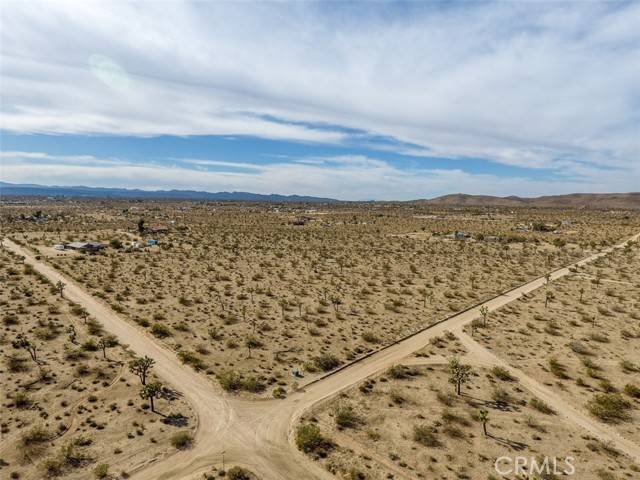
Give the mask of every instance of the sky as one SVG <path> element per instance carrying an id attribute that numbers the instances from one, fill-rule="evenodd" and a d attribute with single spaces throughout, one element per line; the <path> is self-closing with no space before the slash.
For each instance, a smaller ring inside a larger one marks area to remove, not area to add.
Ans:
<path id="1" fill-rule="evenodd" d="M 533 196 L 578 192 L 640 191 L 640 2 L 326 2 L 54 1 L 5 1 L 0 3 L 0 179 L 4 182 L 158 189 L 185 189 L 311 195 L 350 200 L 407 200 L 456 193 Z"/>

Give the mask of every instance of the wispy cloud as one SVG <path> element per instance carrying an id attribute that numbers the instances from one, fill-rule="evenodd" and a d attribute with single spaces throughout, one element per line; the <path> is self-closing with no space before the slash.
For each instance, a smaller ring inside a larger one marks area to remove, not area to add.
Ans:
<path id="1" fill-rule="evenodd" d="M 600 169 L 627 169 L 601 176 L 609 190 L 621 186 L 640 160 L 640 82 L 640 3 L 468 2 L 451 6 L 432 2 L 356 4 L 291 3 L 167 2 L 42 2 L 34 9 L 34 2 L 8 2 L 3 6 L 0 38 L 2 127 L 8 131 L 148 136 L 163 135 L 249 135 L 267 138 L 344 145 L 354 144 L 421 157 L 480 158 L 506 165 L 574 173 L 586 182 L 584 162 Z M 317 161 L 310 157 L 287 167 L 294 172 Z M 236 167 L 253 169 L 265 177 L 272 169 L 245 165 Z M 332 168 L 349 171 L 344 160 L 339 166 L 334 159 Z M 367 164 L 376 171 L 387 167 Z M 218 162 L 217 169 L 231 166 Z"/>

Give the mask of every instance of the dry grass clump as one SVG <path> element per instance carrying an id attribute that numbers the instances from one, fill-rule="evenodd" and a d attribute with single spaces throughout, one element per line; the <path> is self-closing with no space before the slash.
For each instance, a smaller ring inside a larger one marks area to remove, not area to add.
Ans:
<path id="1" fill-rule="evenodd" d="M 596 395 L 588 402 L 587 407 L 591 414 L 603 421 L 612 423 L 616 423 L 629 420 L 631 416 L 630 411 L 632 407 L 632 403 L 617 393 L 602 393 Z"/>

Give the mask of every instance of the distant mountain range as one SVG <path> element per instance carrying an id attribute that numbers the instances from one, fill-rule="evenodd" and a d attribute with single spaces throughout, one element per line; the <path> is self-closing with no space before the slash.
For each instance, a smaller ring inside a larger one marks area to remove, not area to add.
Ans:
<path id="1" fill-rule="evenodd" d="M 533 207 L 588 208 L 609 209 L 613 208 L 622 209 L 640 209 L 640 191 L 631 193 L 578 193 L 562 195 L 544 196 L 532 198 L 513 196 L 501 197 L 493 196 L 458 194 L 453 194 L 425 200 L 419 200 L 415 202 L 432 205 L 453 206 Z"/>
<path id="2" fill-rule="evenodd" d="M 35 196 L 105 198 L 169 199 L 182 200 L 242 201 L 265 202 L 337 202 L 335 199 L 308 196 L 267 194 L 259 194 L 247 192 L 212 192 L 185 190 L 159 190 L 149 191 L 137 189 L 112 188 L 77 186 L 47 186 L 31 184 L 14 184 L 0 181 L 0 197 L 9 196 Z"/>
<path id="3" fill-rule="evenodd" d="M 42 196 L 65 197 L 158 199 L 266 202 L 311 202 L 326 203 L 340 201 L 335 199 L 310 196 L 270 194 L 259 194 L 247 192 L 213 192 L 186 190 L 159 190 L 151 191 L 136 189 L 92 187 L 80 186 L 48 186 L 29 184 L 14 184 L 0 181 L 0 196 Z M 633 193 L 605 193 L 601 194 L 581 193 L 530 198 L 514 196 L 501 197 L 493 196 L 458 194 L 445 195 L 431 199 L 416 200 L 409 203 L 448 206 L 502 207 L 535 207 L 619 209 L 640 209 L 640 192 Z"/>

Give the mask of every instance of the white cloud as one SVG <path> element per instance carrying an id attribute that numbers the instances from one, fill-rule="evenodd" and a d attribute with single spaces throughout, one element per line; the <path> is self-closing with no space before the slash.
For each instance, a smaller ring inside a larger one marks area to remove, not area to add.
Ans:
<path id="1" fill-rule="evenodd" d="M 398 7 L 393 4 L 348 4 L 212 2 L 45 2 L 10 2 L 3 4 L 1 42 L 2 128 L 22 132 L 88 133 L 134 135 L 242 134 L 303 141 L 339 143 L 353 137 L 337 128 L 314 129 L 299 122 L 341 125 L 391 137 L 417 145 L 413 150 L 397 147 L 406 153 L 448 157 L 466 156 L 487 158 L 504 164 L 537 168 L 558 168 L 559 157 L 592 162 L 601 166 L 630 168 L 637 163 L 640 144 L 638 109 L 640 105 L 640 3 L 467 3 L 451 6 L 427 2 Z M 269 115 L 289 121 L 271 121 Z"/>
<path id="2" fill-rule="evenodd" d="M 431 197 L 448 193 L 453 191 L 478 194 L 534 196 L 563 193 L 568 191 L 593 192 L 606 192 L 611 185 L 618 191 L 630 191 L 640 176 L 640 168 L 636 168 L 630 176 L 617 177 L 613 172 L 606 172 L 579 165 L 580 180 L 557 179 L 533 180 L 525 178 L 509 178 L 485 174 L 471 174 L 461 170 L 427 169 L 401 170 L 383 161 L 362 156 L 313 158 L 313 162 L 283 162 L 268 164 L 255 164 L 245 163 L 239 168 L 235 162 L 191 159 L 176 159 L 173 165 L 150 163 L 127 163 L 123 161 L 95 159 L 82 163 L 74 156 L 51 156 L 43 153 L 23 152 L 13 152 L 3 157 L 2 180 L 14 183 L 31 183 L 53 185 L 86 185 L 121 188 L 164 189 L 172 188 L 211 191 L 248 191 L 258 193 L 302 194 L 329 197 L 346 200 L 406 200 Z"/>

